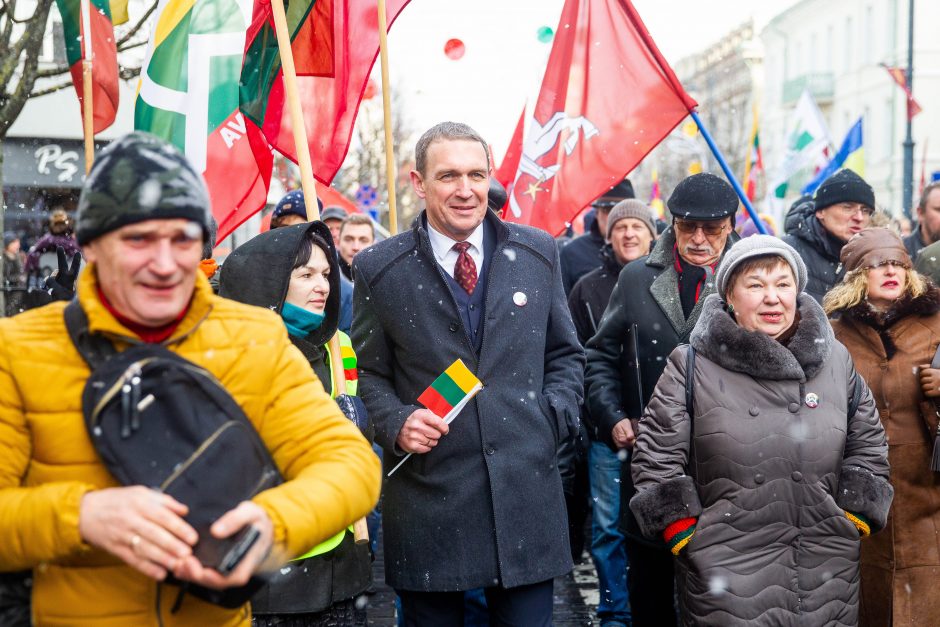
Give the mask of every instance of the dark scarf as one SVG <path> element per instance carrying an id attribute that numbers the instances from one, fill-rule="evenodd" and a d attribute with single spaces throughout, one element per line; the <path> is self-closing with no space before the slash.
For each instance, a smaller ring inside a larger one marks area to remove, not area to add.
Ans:
<path id="1" fill-rule="evenodd" d="M 882 342 L 886 355 L 889 360 L 896 354 L 897 348 L 890 333 L 891 328 L 899 321 L 911 315 L 922 316 L 932 315 L 940 311 L 940 289 L 931 285 L 926 293 L 914 299 L 908 291 L 888 309 L 882 312 L 875 309 L 865 300 L 850 308 L 844 310 L 843 315 L 847 316 L 860 323 L 867 325 L 877 332 Z"/>
<path id="2" fill-rule="evenodd" d="M 680 300 L 684 315 L 687 319 L 698 301 L 705 281 L 713 274 L 718 262 L 705 267 L 693 265 L 682 258 L 678 251 L 677 244 L 674 244 L 675 269 L 678 275 L 678 284 Z"/>

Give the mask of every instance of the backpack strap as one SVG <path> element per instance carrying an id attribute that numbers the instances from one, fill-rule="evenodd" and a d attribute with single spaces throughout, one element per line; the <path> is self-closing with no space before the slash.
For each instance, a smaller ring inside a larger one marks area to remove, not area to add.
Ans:
<path id="1" fill-rule="evenodd" d="M 686 409 L 691 421 L 694 421 L 694 378 L 695 356 L 695 350 L 690 343 L 687 347 L 686 366 L 685 389 Z"/>
<path id="2" fill-rule="evenodd" d="M 64 312 L 65 323 L 70 337 L 77 350 L 84 360 L 92 370 L 112 356 L 117 353 L 112 343 L 101 335 L 90 333 L 87 316 L 77 299 L 73 299 L 66 306 Z"/>

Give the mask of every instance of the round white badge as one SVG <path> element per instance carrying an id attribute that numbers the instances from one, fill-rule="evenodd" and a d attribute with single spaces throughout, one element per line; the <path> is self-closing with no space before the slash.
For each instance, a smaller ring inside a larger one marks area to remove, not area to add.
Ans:
<path id="1" fill-rule="evenodd" d="M 516 306 L 521 307 L 525 306 L 527 303 L 527 297 L 525 293 L 521 292 L 515 292 L 513 296 L 513 301 Z"/>

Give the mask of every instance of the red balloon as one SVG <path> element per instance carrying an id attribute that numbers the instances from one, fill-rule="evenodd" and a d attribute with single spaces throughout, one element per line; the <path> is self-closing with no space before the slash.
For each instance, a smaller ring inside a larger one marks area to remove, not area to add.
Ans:
<path id="1" fill-rule="evenodd" d="M 459 39 L 453 38 L 455 39 L 450 39 L 445 43 L 444 50 L 446 56 L 452 60 L 457 60 L 463 57 L 465 53 L 465 44 Z"/>
<path id="2" fill-rule="evenodd" d="M 372 99 L 374 97 L 379 93 L 379 89 L 374 80 L 370 79 L 367 84 L 364 91 L 363 99 L 368 100 Z"/>

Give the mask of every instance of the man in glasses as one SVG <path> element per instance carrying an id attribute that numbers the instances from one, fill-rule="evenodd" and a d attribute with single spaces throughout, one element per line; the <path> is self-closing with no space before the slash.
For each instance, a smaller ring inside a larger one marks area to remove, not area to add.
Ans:
<path id="1" fill-rule="evenodd" d="M 589 222 L 590 214 L 585 218 L 585 233 L 566 244 L 560 251 L 561 268 L 565 294 L 570 294 L 574 285 L 582 276 L 604 264 L 601 252 L 606 242 L 607 220 L 613 206 L 622 200 L 636 197 L 630 179 L 624 179 L 592 203 L 594 219 Z"/>
<path id="2" fill-rule="evenodd" d="M 839 259 L 842 248 L 852 236 L 869 226 L 875 205 L 873 188 L 852 170 L 842 169 L 829 177 L 818 188 L 812 201 L 795 205 L 787 216 L 784 241 L 798 251 L 807 267 L 808 277 L 806 292 L 821 303 L 826 292 L 842 279 L 845 272 Z"/>
<path id="3" fill-rule="evenodd" d="M 674 347 L 687 342 L 707 296 L 715 291 L 713 276 L 722 255 L 739 237 L 734 231 L 734 217 L 739 200 L 729 184 L 715 175 L 703 172 L 682 180 L 666 202 L 673 217 L 672 225 L 661 235 L 650 254 L 628 263 L 621 272 L 597 332 L 587 345 L 586 394 L 588 409 L 600 436 L 615 450 L 622 450 L 621 497 L 621 521 L 629 567 L 627 583 L 634 627 L 675 625 L 673 557 L 662 540 L 643 537 L 627 504 L 634 493 L 628 454 L 636 439 L 635 424 L 646 405 Z"/>

